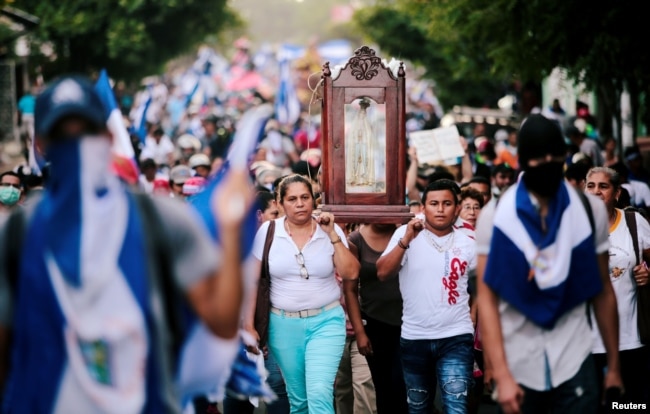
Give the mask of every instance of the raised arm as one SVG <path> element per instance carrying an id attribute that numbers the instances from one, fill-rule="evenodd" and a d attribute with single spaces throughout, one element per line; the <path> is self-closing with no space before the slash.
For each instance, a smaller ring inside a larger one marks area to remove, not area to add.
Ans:
<path id="1" fill-rule="evenodd" d="M 242 223 L 254 197 L 250 187 L 250 182 L 245 171 L 231 171 L 225 181 L 220 187 L 219 192 L 214 198 L 216 201 L 213 209 L 219 225 L 220 237 L 223 259 L 218 272 L 194 284 L 188 291 L 188 298 L 198 315 L 215 335 L 228 339 L 234 338 L 238 332 L 240 324 L 240 313 L 243 297 L 241 246 L 241 233 Z"/>
<path id="2" fill-rule="evenodd" d="M 336 270 L 343 280 L 354 280 L 358 279 L 360 264 L 356 257 L 351 253 L 347 246 L 343 243 L 343 239 L 340 234 L 336 231 L 334 217 L 332 214 L 323 212 L 319 215 L 318 222 L 321 228 L 329 237 L 334 249 L 333 259 Z"/>
<path id="3" fill-rule="evenodd" d="M 410 201 L 419 200 L 420 196 L 416 184 L 417 181 L 418 163 L 417 153 L 416 152 L 415 147 L 409 147 L 408 152 L 409 157 L 410 161 L 409 169 L 407 170 L 405 188 L 406 186 L 407 196 Z"/>

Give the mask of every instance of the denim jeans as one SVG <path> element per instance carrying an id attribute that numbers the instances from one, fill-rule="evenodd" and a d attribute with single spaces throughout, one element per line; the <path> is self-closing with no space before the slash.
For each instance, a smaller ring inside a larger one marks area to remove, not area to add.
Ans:
<path id="1" fill-rule="evenodd" d="M 416 340 L 400 339 L 402 363 L 406 388 L 409 413 L 413 414 L 430 413 L 435 397 L 437 379 L 441 392 L 441 399 L 444 413 L 466 413 L 468 409 L 468 400 L 469 392 L 473 384 L 473 334 L 464 334 L 447 338 L 428 340 Z"/>
<path id="2" fill-rule="evenodd" d="M 267 414 L 289 414 L 290 410 L 285 384 L 279 367 L 277 363 L 270 352 L 265 360 L 265 367 L 268 372 L 267 383 L 276 395 L 277 399 L 270 403 L 266 404 Z M 247 400 L 241 400 L 226 394 L 223 405 L 224 409 L 224 414 L 253 414 L 255 407 Z"/>
<path id="3" fill-rule="evenodd" d="M 343 351 L 346 336 L 344 311 L 341 305 L 317 315 L 304 318 L 291 318 L 271 313 L 269 328 L 269 348 L 281 368 L 284 378 L 292 414 L 334 414 L 334 382 Z"/>
<path id="4" fill-rule="evenodd" d="M 524 392 L 523 402 L 521 406 L 521 412 L 524 414 L 546 414 L 550 413 L 565 414 L 582 413 L 589 414 L 598 412 L 598 388 L 596 382 L 595 364 L 590 354 L 585 360 L 574 377 L 554 388 L 549 391 L 538 391 L 530 389 L 520 384 Z M 499 412 L 504 412 L 502 411 L 499 406 Z"/>

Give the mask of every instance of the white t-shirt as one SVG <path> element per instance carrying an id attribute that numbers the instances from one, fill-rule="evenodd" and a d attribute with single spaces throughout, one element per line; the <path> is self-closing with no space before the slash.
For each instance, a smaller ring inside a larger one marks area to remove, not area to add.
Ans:
<path id="1" fill-rule="evenodd" d="M 625 221 L 624 212 L 617 209 L 618 216 L 614 225 L 610 228 L 609 239 L 610 243 L 609 254 L 609 269 L 610 279 L 616 296 L 619 320 L 619 350 L 630 350 L 644 346 L 640 343 L 637 321 L 637 297 L 636 293 L 637 287 L 633 274 L 633 268 L 637 265 L 631 236 Z M 640 253 L 646 249 L 650 248 L 650 225 L 640 214 L 636 213 L 637 231 Z M 592 353 L 606 353 L 597 324 L 594 323 L 593 335 L 594 339 Z"/>
<path id="2" fill-rule="evenodd" d="M 410 340 L 446 338 L 463 334 L 473 334 L 474 330 L 470 315 L 468 285 L 469 270 L 476 268 L 475 242 L 461 231 L 453 231 L 450 235 L 439 238 L 425 229 L 410 243 L 410 247 L 405 252 L 399 274 L 400 291 L 403 299 L 403 310 L 401 336 Z M 390 253 L 398 244 L 399 240 L 404 236 L 407 226 L 401 226 L 394 233 L 383 255 Z M 451 248 L 441 253 L 430 243 L 429 237 L 433 237 L 438 245 L 444 246 L 448 236 L 454 238 Z"/>
<path id="3" fill-rule="evenodd" d="M 171 140 L 168 136 L 164 135 L 163 136 L 158 144 L 153 137 L 147 136 L 145 140 L 145 145 L 140 155 L 140 161 L 149 158 L 153 159 L 158 165 L 169 165 L 169 155 L 173 153 L 175 149 Z"/>
<path id="4" fill-rule="evenodd" d="M 628 191 L 631 201 L 631 205 L 637 207 L 642 206 L 650 206 L 650 188 L 646 182 L 634 180 L 630 180 L 629 182 L 621 185 Z"/>
<path id="5" fill-rule="evenodd" d="M 295 311 L 320 308 L 340 298 L 340 289 L 335 278 L 335 271 L 333 259 L 334 248 L 328 235 L 317 225 L 313 237 L 302 249 L 305 266 L 309 275 L 309 279 L 303 279 L 300 272 L 301 268 L 297 261 L 296 255 L 300 252 L 298 248 L 286 231 L 285 224 L 286 216 L 275 220 L 275 231 L 269 254 L 269 270 L 271 278 L 271 287 L 270 298 L 272 306 L 287 311 Z M 269 224 L 267 221 L 261 226 L 256 235 L 253 246 L 253 254 L 256 259 L 261 260 Z M 335 225 L 335 230 L 347 248 L 347 239 L 340 227 Z"/>

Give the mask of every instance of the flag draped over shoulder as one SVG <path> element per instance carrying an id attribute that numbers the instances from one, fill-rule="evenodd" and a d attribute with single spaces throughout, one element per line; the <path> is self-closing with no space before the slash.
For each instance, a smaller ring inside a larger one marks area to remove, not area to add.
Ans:
<path id="1" fill-rule="evenodd" d="M 594 236 L 588 216 L 579 194 L 563 182 L 558 193 L 550 202 L 544 231 L 537 208 L 533 204 L 522 180 L 502 196 L 495 212 L 493 234 L 485 272 L 484 281 L 500 298 L 507 302 L 536 324 L 547 329 L 552 329 L 558 319 L 568 311 L 598 294 L 602 290 L 595 248 Z"/>

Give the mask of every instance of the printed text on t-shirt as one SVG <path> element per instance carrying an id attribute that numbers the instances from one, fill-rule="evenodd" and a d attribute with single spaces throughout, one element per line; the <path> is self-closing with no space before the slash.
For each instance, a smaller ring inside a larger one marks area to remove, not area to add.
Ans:
<path id="1" fill-rule="evenodd" d="M 450 265 L 450 272 L 449 277 L 443 277 L 443 283 L 444 287 L 448 290 L 448 303 L 452 305 L 456 304 L 456 299 L 459 295 L 458 288 L 458 281 L 460 277 L 464 275 L 468 264 L 466 261 L 462 261 L 458 258 L 453 258 Z"/>

